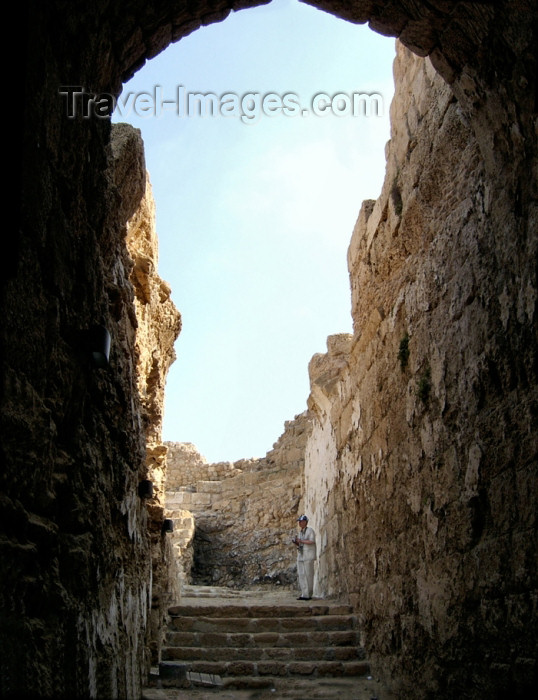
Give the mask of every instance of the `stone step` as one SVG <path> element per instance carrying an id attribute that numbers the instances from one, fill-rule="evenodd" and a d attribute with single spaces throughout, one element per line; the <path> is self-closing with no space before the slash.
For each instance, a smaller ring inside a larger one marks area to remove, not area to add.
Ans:
<path id="1" fill-rule="evenodd" d="M 228 684 L 230 678 L 291 677 L 307 677 L 314 678 L 364 676 L 370 673 L 370 667 L 367 661 L 362 660 L 346 661 L 311 661 L 297 660 L 285 662 L 277 660 L 253 661 L 238 660 L 236 661 L 194 661 L 190 662 L 178 661 L 162 661 L 161 666 L 166 665 L 169 685 L 176 685 L 173 681 L 174 677 L 183 679 L 190 674 L 198 674 L 213 678 L 216 685 L 222 682 Z M 173 669 L 176 664 L 179 672 L 174 674 Z"/>
<path id="2" fill-rule="evenodd" d="M 190 600 L 169 608 L 169 622 L 161 656 L 162 683 L 186 687 L 197 678 L 204 684 L 222 688 L 254 688 L 273 687 L 277 679 L 299 679 L 350 678 L 369 675 L 369 667 L 362 647 L 356 619 L 350 606 L 332 601 L 260 604 L 245 597 L 224 602 Z"/>
<path id="3" fill-rule="evenodd" d="M 357 646 L 325 646 L 317 647 L 309 645 L 302 647 L 291 647 L 287 646 L 273 647 L 264 646 L 248 647 L 215 646 L 209 647 L 204 646 L 200 647 L 191 646 L 181 647 L 168 646 L 162 650 L 162 659 L 168 661 L 174 660 L 191 661 L 235 661 L 239 660 L 252 661 L 269 661 L 276 660 L 289 662 L 294 660 L 303 661 L 349 661 L 364 660 L 364 650 Z"/>
<path id="4" fill-rule="evenodd" d="M 213 632 L 195 632 L 173 631 L 168 630 L 166 641 L 170 648 L 177 647 L 204 647 L 261 648 L 265 647 L 278 648 L 317 647 L 337 647 L 360 646 L 360 633 L 356 630 L 352 630 L 312 632 L 288 632 L 283 634 L 276 632 L 247 634 L 243 633 Z"/>
<path id="5" fill-rule="evenodd" d="M 352 607 L 346 604 L 315 602 L 309 604 L 301 603 L 286 605 L 263 605 L 235 603 L 231 602 L 225 605 L 200 604 L 193 603 L 176 605 L 168 608 L 169 618 L 182 617 L 217 617 L 238 618 L 291 617 L 295 619 L 299 617 L 326 616 L 352 616 Z"/>
<path id="6" fill-rule="evenodd" d="M 226 587 L 212 586 L 206 586 L 188 585 L 184 587 L 183 596 L 187 599 L 205 600 L 210 599 L 236 599 L 245 600 L 243 599 L 259 596 L 259 592 L 255 591 L 238 589 L 231 589 Z M 172 610 L 183 606 L 174 606 L 169 609 Z M 193 607 L 192 602 L 186 607 Z M 199 603 L 194 603 L 194 605 L 199 605 Z"/>
<path id="7" fill-rule="evenodd" d="M 284 633 L 302 631 L 314 632 L 333 631 L 342 631 L 353 629 L 356 623 L 355 617 L 351 615 L 324 615 L 288 617 L 271 617 L 267 616 L 255 618 L 243 617 L 210 617 L 205 615 L 200 617 L 190 616 L 175 616 L 170 619 L 168 627 L 169 631 L 196 632 L 223 632 L 251 634 L 266 632 Z"/>
<path id="8" fill-rule="evenodd" d="M 221 679 L 221 686 L 223 689 L 238 690 L 253 690 L 269 688 L 273 689 L 275 685 L 274 678 L 266 676 L 245 676 L 235 677 L 232 676 Z"/>

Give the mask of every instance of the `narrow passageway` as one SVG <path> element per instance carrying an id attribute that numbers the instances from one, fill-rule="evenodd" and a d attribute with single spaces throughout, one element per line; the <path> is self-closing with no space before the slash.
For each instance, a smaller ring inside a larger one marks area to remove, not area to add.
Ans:
<path id="1" fill-rule="evenodd" d="M 390 138 L 384 151 L 386 170 L 380 192 L 363 201 L 355 178 L 349 180 L 354 200 L 345 255 L 353 332 L 327 338 L 327 349 L 296 369 L 308 377 L 310 431 L 302 419 L 290 425 L 303 447 L 284 439 L 262 462 L 212 474 L 211 462 L 176 486 L 178 515 L 190 533 L 194 515 L 219 548 L 210 583 L 239 588 L 294 583 L 292 536 L 299 513 L 307 513 L 318 540 L 317 591 L 343 592 L 361 624 L 355 675 L 343 673 L 342 645 L 336 644 L 329 622 L 348 617 L 318 610 L 330 601 L 271 601 L 265 616 L 247 593 L 246 615 L 201 615 L 169 632 L 214 635 L 214 646 L 175 641 L 166 647 L 184 687 L 168 687 L 149 668 L 162 662 L 161 639 L 181 611 L 168 613 L 182 580 L 172 550 L 190 546 L 168 527 L 175 516 L 165 510 L 167 450 L 162 429 L 165 384 L 181 322 L 166 279 L 159 276 L 156 233 L 145 224 L 154 216 L 141 131 L 111 123 L 110 112 L 125 83 L 169 46 L 267 0 L 31 2 L 20 4 L 17 64 L 21 71 L 17 214 L 1 286 L 1 452 L 0 697 L 5 698 L 97 698 L 182 700 L 208 697 L 385 700 L 391 696 L 373 682 L 380 674 L 399 700 L 528 700 L 538 685 L 537 469 L 538 465 L 538 325 L 536 130 L 538 3 L 534 0 L 304 0 L 323 12 L 397 40 Z M 319 199 L 335 204 L 321 161 L 324 143 L 300 152 L 297 169 L 290 168 L 286 144 L 274 138 L 260 161 L 269 178 L 310 184 L 304 197 L 270 197 L 265 182 L 251 199 L 244 193 L 228 141 L 215 139 L 224 154 L 226 183 L 217 198 L 216 172 L 209 167 L 200 201 L 218 203 L 214 220 L 190 227 L 180 204 L 171 229 L 187 231 L 186 242 L 202 243 L 211 270 L 203 275 L 183 257 L 178 265 L 196 289 L 193 318 L 209 321 L 197 304 L 205 297 L 217 318 L 215 340 L 201 343 L 217 350 L 216 377 L 246 377 L 256 397 L 240 403 L 251 419 L 275 389 L 275 365 L 288 368 L 291 328 L 280 334 L 275 318 L 244 293 L 247 271 L 266 292 L 290 254 L 291 239 L 271 216 L 286 208 L 303 230 L 298 251 L 317 248 L 310 223 Z M 262 338 L 245 362 L 223 359 L 233 325 L 223 322 L 222 309 L 261 322 Z M 203 417 L 214 407 L 227 435 L 249 434 L 247 421 L 230 421 L 222 402 L 236 387 L 208 402 L 197 375 L 188 369 L 199 405 L 186 401 L 187 411 Z M 287 44 L 313 77 L 304 100 L 332 91 L 324 60 L 315 64 L 297 44 L 307 25 L 297 21 Z M 239 266 L 223 233 L 231 201 L 246 217 L 244 227 L 232 227 L 255 254 L 251 266 Z M 323 260 L 308 270 L 321 301 L 307 295 L 304 316 L 320 329 L 321 307 L 331 287 Z M 246 89 L 273 96 L 275 90 L 302 92 L 289 82 L 262 82 L 243 37 L 235 43 L 251 76 Z M 220 91 L 205 81 L 208 62 L 228 71 L 228 51 L 210 40 L 198 62 L 204 80 L 186 83 L 186 89 Z M 192 153 L 196 166 L 169 181 L 183 193 L 200 172 L 198 152 L 186 128 L 202 121 L 181 122 L 181 159 Z M 220 251 L 246 303 L 227 303 L 222 294 Z M 355 164 L 371 179 L 353 135 L 334 160 Z M 224 685 L 241 667 L 258 675 L 257 687 Z M 279 26 L 268 66 L 288 67 Z M 319 238 L 333 237 L 339 206 L 331 206 Z M 267 352 L 264 336 L 283 340 L 283 360 Z M 194 684 L 194 673 L 223 681 L 212 688 Z M 222 641 L 214 619 L 236 620 Z M 254 378 L 263 365 L 270 390 L 260 391 Z M 263 252 L 255 244 L 261 223 L 269 223 Z M 271 250 L 280 256 L 264 275 L 259 273 Z M 233 70 L 222 90 L 239 92 Z M 185 658 L 196 649 L 206 647 L 209 658 Z M 367 85 L 335 85 L 346 95 Z M 321 659 L 298 658 L 318 648 Z M 171 77 L 185 83 L 186 66 Z M 358 670 L 367 661 L 375 679 Z M 290 123 L 302 132 L 303 114 Z M 95 347 L 95 328 L 106 342 Z M 216 229 L 218 246 L 205 236 Z"/>
<path id="2" fill-rule="evenodd" d="M 325 700 L 390 700 L 394 697 L 372 674 L 361 641 L 360 629 L 349 605 L 336 599 L 314 598 L 307 603 L 298 601 L 293 588 L 260 587 L 244 590 L 204 586 L 187 586 L 180 604 L 169 608 L 167 633 L 160 666 L 153 669 L 143 696 L 143 700 L 181 700 L 218 698 L 222 700 L 248 700 L 256 698 L 317 698 Z"/>

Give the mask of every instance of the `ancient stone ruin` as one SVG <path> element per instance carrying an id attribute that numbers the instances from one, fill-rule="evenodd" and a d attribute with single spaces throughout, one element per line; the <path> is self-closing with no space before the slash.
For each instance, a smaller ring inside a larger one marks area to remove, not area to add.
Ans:
<path id="1" fill-rule="evenodd" d="M 178 550 L 175 554 L 181 572 L 180 583 L 214 585 L 242 588 L 253 584 L 268 583 L 291 585 L 296 582 L 295 550 L 289 545 L 296 530 L 296 521 L 303 502 L 305 448 L 311 428 L 310 414 L 306 411 L 286 423 L 284 433 L 264 458 L 209 464 L 193 444 L 167 443 L 166 515 L 177 523 L 172 541 Z"/>
<path id="2" fill-rule="evenodd" d="M 399 40 L 386 177 L 380 197 L 362 204 L 350 242 L 348 258 L 353 334 L 330 336 L 325 354 L 312 357 L 306 415 L 289 421 L 291 433 L 303 419 L 309 424 L 287 443 L 286 431 L 264 460 L 211 469 L 199 459 L 199 471 L 179 476 L 167 471 L 167 446 L 161 436 L 163 393 L 181 320 L 166 282 L 159 278 L 151 195 L 139 133 L 122 125 L 113 129 L 107 114 L 67 114 L 60 92 L 85 88 L 84 105 L 91 107 L 91 95 L 115 95 L 144 62 L 204 24 L 223 20 L 229 12 L 260 4 L 257 0 L 39 2 L 32 0 L 18 8 L 17 82 L 22 137 L 15 176 L 19 194 L 15 231 L 5 237 L 1 332 L 1 547 L 0 693 L 5 697 L 138 698 L 161 649 L 168 608 L 181 596 L 182 580 L 193 573 L 235 587 L 266 580 L 268 585 L 285 585 L 293 568 L 283 544 L 299 507 L 309 512 L 319 537 L 317 594 L 345 601 L 358 617 L 371 666 L 400 698 L 529 698 L 537 684 L 537 415 L 537 217 L 538 13 L 534 0 L 310 0 L 314 6 Z M 274 543 L 263 557 L 240 555 L 243 533 L 224 539 L 221 557 L 204 548 L 203 531 L 224 537 L 240 512 L 248 524 L 262 509 L 248 488 L 263 483 L 278 502 L 266 515 Z M 194 531 L 192 512 L 201 524 L 199 547 L 192 549 L 192 567 L 179 557 L 166 523 L 175 518 Z"/>

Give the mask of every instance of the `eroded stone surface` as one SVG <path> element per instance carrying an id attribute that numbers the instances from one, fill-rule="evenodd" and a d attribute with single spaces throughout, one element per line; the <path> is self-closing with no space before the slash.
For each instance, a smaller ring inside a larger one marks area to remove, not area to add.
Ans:
<path id="1" fill-rule="evenodd" d="M 144 478 L 152 482 L 153 496 L 147 500 L 148 526 L 151 542 L 152 575 L 151 580 L 151 606 L 148 612 L 149 641 L 152 663 L 158 663 L 167 607 L 178 599 L 180 592 L 179 580 L 180 572 L 170 537 L 163 533 L 165 514 L 164 482 L 166 473 L 167 448 L 162 442 L 162 423 L 166 377 L 170 366 L 175 360 L 174 343 L 181 331 L 181 316 L 170 297 L 171 287 L 158 275 L 158 240 L 155 221 L 155 206 L 149 175 L 144 169 L 142 196 L 135 210 L 129 209 L 126 243 L 131 260 L 130 278 L 134 291 L 134 311 L 136 319 L 136 365 L 138 389 L 141 405 L 141 418 L 145 436 L 146 454 Z M 112 144 L 117 160 L 123 167 L 115 167 L 116 179 L 123 183 L 122 202 L 128 202 L 133 180 L 131 163 L 134 159 L 144 164 L 144 155 L 138 131 L 124 124 L 114 125 Z"/>
<path id="2" fill-rule="evenodd" d="M 391 110 L 392 132 L 387 151 L 387 174 L 380 198 L 364 203 L 348 247 L 354 335 L 329 337 L 327 354 L 314 357 L 310 364 L 312 431 L 307 447 L 305 508 L 312 514 L 314 527 L 320 534 L 319 590 L 348 596 L 360 614 L 371 658 L 393 668 L 396 688 L 415 697 L 444 688 L 478 685 L 484 693 L 525 687 L 535 670 L 535 642 L 520 629 L 520 615 L 532 619 L 535 583 L 521 562 L 536 553 L 536 386 L 533 379 L 536 362 L 536 276 L 524 261 L 536 255 L 537 230 L 520 224 L 502 189 L 513 176 L 513 167 L 498 168 L 483 161 L 480 143 L 449 86 L 436 75 L 431 63 L 399 47 L 394 69 L 397 89 Z M 526 679 L 517 671 L 522 657 L 529 660 Z M 516 600 L 519 613 L 509 614 Z"/>
<path id="3" fill-rule="evenodd" d="M 192 443 L 168 443 L 168 469 L 166 487 L 167 514 L 177 522 L 176 549 L 182 571 L 182 583 L 243 587 L 263 583 L 290 586 L 296 581 L 295 559 L 296 552 L 291 540 L 296 531 L 296 520 L 302 501 L 305 444 L 310 430 L 310 417 L 306 412 L 287 422 L 283 434 L 264 458 L 209 464 Z"/>

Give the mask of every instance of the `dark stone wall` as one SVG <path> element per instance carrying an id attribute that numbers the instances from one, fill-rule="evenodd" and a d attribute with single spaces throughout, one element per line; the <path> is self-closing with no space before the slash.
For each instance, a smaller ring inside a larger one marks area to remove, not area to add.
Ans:
<path id="1" fill-rule="evenodd" d="M 145 448 L 135 376 L 134 317 L 124 238 L 127 204 L 114 182 L 108 119 L 68 119 L 59 88 L 80 85 L 90 92 L 115 94 L 143 62 L 201 25 L 223 19 L 230 10 L 260 3 L 100 0 L 90 3 L 73 0 L 29 1 L 17 7 L 16 101 L 20 149 L 14 179 L 20 187 L 15 228 L 6 237 L 6 260 L 1 283 L 2 322 L 0 341 L 2 372 L 1 415 L 1 556 L 0 692 L 6 697 L 32 693 L 44 697 L 137 697 L 147 665 L 147 608 L 151 585 L 151 561 L 146 509 L 137 492 L 138 481 L 145 473 Z M 479 141 L 485 169 L 495 177 L 499 213 L 509 209 L 517 216 L 518 228 L 496 229 L 507 241 L 536 225 L 535 137 L 536 99 L 536 6 L 530 1 L 459 3 L 446 0 L 326 1 L 322 7 L 353 21 L 369 21 L 374 30 L 397 37 L 416 52 L 431 55 L 438 70 L 450 82 Z M 94 324 L 104 324 L 113 335 L 109 367 L 91 367 L 86 334 Z M 491 104 L 497 105 L 506 127 L 501 133 L 491 122 Z M 520 371 L 511 373 L 510 391 L 527 381 Z M 509 354 L 536 339 L 519 335 Z M 504 164 L 510 163 L 509 177 L 501 183 Z M 509 129 L 516 113 L 519 134 Z M 515 296 L 516 278 L 506 294 Z"/>
<path id="2" fill-rule="evenodd" d="M 104 120 L 93 123 L 63 120 L 54 95 L 61 79 L 54 65 L 59 52 L 53 31 L 46 31 L 52 17 L 40 16 L 38 4 L 32 23 L 33 47 L 43 58 L 28 79 L 29 104 L 26 113 L 20 219 L 13 236 L 9 270 L 2 283 L 2 390 L 1 413 L 2 452 L 1 503 L 3 533 L 0 541 L 2 577 L 0 641 L 1 689 L 2 696 L 78 697 L 136 696 L 147 661 L 147 613 L 151 592 L 151 565 L 146 508 L 138 493 L 138 483 L 145 473 L 145 449 L 136 384 L 135 349 L 136 320 L 132 312 L 132 290 L 128 277 L 130 265 L 124 242 L 126 220 L 137 207 L 145 187 L 145 165 L 139 136 L 130 165 L 130 188 L 118 188 L 116 166 L 109 143 L 111 125 Z M 109 365 L 99 368 L 92 364 L 91 333 L 95 325 L 104 325 L 112 335 Z"/>

